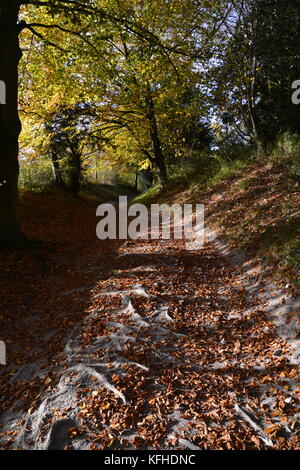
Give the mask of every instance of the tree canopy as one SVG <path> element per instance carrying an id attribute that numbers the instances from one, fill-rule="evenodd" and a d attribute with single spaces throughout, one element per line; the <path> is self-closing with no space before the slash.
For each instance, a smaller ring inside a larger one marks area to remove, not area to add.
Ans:
<path id="1" fill-rule="evenodd" d="M 7 103 L 1 106 L 2 163 L 1 178 L 6 182 L 1 188 L 2 221 L 7 219 L 2 229 L 4 240 L 9 232 L 20 232 L 17 212 L 18 140 L 21 128 L 18 113 L 17 98 L 23 127 L 21 138 L 21 159 L 34 159 L 35 155 L 51 157 L 58 176 L 60 161 L 72 154 L 77 162 L 76 181 L 71 186 L 79 191 L 83 159 L 88 155 L 101 154 L 101 158 L 120 168 L 151 169 L 163 185 L 168 179 L 168 167 L 209 146 L 219 133 L 228 137 L 229 128 L 233 139 L 256 145 L 272 145 L 279 134 L 286 131 L 299 132 L 299 112 L 290 100 L 292 83 L 299 78 L 299 6 L 291 1 L 275 0 L 213 0 L 146 0 L 18 1 L 10 2 L 3 0 L 0 14 L 1 28 L 0 47 L 1 82 L 7 85 Z M 64 142 L 56 143 L 64 135 Z"/>

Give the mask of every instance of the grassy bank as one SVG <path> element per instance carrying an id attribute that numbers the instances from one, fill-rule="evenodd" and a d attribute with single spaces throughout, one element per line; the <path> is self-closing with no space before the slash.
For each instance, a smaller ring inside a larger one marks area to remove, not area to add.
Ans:
<path id="1" fill-rule="evenodd" d="M 268 155 L 246 152 L 227 158 L 217 155 L 200 159 L 172 175 L 168 187 L 162 190 L 157 186 L 132 201 L 148 205 L 153 202 L 184 203 L 205 202 L 207 210 L 207 222 L 233 247 L 247 250 L 254 256 L 262 257 L 269 273 L 282 282 L 289 282 L 299 288 L 300 252 L 300 141 L 291 137 L 283 136 L 272 153 Z"/>

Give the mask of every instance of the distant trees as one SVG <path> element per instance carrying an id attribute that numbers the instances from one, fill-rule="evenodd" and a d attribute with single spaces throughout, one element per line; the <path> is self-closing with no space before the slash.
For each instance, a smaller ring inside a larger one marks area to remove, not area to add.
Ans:
<path id="1" fill-rule="evenodd" d="M 111 0 L 106 16 L 108 21 L 99 21 L 97 15 L 87 20 L 81 18 L 80 37 L 65 39 L 65 32 L 50 23 L 48 28 L 42 30 L 43 17 L 36 11 L 33 26 L 45 35 L 44 42 L 35 39 L 32 48 L 32 38 L 28 33 L 25 38 L 30 60 L 26 62 L 24 85 L 22 91 L 25 113 L 30 109 L 30 119 L 34 119 L 33 110 L 38 117 L 46 111 L 52 116 L 60 105 L 70 109 L 80 99 L 82 103 L 92 103 L 97 117 L 97 136 L 106 144 L 104 154 L 112 164 L 145 169 L 151 165 L 161 182 L 165 183 L 168 178 L 167 164 L 206 145 L 209 140 L 209 133 L 202 123 L 208 112 L 209 106 L 200 85 L 206 78 L 197 65 L 198 60 L 205 64 L 211 55 L 209 41 L 218 30 L 218 24 L 224 21 L 217 7 L 226 3 L 219 0 L 211 5 L 200 5 L 192 0 L 171 3 L 167 0 L 119 2 Z M 58 170 L 57 152 L 51 151 L 54 171 Z M 107 2 L 99 0 L 92 5 L 103 10 L 107 6 Z M 71 24 L 62 29 L 71 30 Z M 57 182 L 61 179 L 56 171 Z M 58 48 L 52 47 L 55 42 Z"/>
<path id="2" fill-rule="evenodd" d="M 128 8 L 127 15 L 143 26 L 143 30 L 136 34 L 129 30 L 125 31 L 122 24 L 96 26 L 93 36 L 95 45 L 100 48 L 104 37 L 109 36 L 110 51 L 108 60 L 103 65 L 103 59 L 98 57 L 85 78 L 89 84 L 85 87 L 100 94 L 98 107 L 100 130 L 108 142 L 106 149 L 106 157 L 113 163 L 137 164 L 141 169 L 145 169 L 151 164 L 162 184 L 168 182 L 168 162 L 184 152 L 189 144 L 196 147 L 196 140 L 200 143 L 200 133 L 205 134 L 200 127 L 201 117 L 208 112 L 198 84 L 203 78 L 195 66 L 196 57 L 201 54 L 206 57 L 203 45 L 210 29 L 205 30 L 204 24 L 209 25 L 211 21 L 209 7 L 198 9 L 194 1 L 186 0 L 179 2 L 156 1 L 148 2 L 132 2 Z M 120 2 L 111 2 L 111 11 L 116 15 L 120 7 Z M 105 91 L 101 86 L 101 82 L 106 84 Z"/>
<path id="3" fill-rule="evenodd" d="M 51 158 L 55 183 L 60 187 L 68 186 L 71 192 L 75 194 L 79 194 L 82 177 L 82 166 L 85 159 L 92 151 L 98 149 L 101 144 L 101 141 L 94 128 L 95 115 L 92 108 L 88 105 L 82 104 L 78 104 L 73 107 L 61 107 L 50 117 L 43 123 L 45 134 L 47 138 L 43 151 L 48 153 Z M 63 158 L 66 162 L 64 171 L 66 181 L 64 181 L 63 174 L 60 163 Z"/>

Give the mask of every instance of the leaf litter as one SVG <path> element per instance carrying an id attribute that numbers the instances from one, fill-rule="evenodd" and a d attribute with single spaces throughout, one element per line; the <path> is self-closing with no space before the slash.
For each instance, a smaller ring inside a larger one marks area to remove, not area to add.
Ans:
<path id="1" fill-rule="evenodd" d="M 90 202 L 75 210 L 72 233 L 60 226 L 59 233 L 41 234 L 45 241 L 40 250 L 43 257 L 43 274 L 31 253 L 26 253 L 21 260 L 4 259 L 3 270 L 11 269 L 4 286 L 11 299 L 4 306 L 5 321 L 1 322 L 1 335 L 8 345 L 9 365 L 0 372 L 1 395 L 0 444 L 2 449 L 265 449 L 299 449 L 299 369 L 290 360 L 290 344 L 278 335 L 275 326 L 264 310 L 261 299 L 247 290 L 243 276 L 209 240 L 199 252 L 187 252 L 182 242 L 139 241 L 122 244 L 116 241 L 94 242 L 94 204 Z M 17 291 L 11 288 L 11 276 L 17 276 Z M 83 221 L 90 229 L 83 234 L 81 229 Z"/>

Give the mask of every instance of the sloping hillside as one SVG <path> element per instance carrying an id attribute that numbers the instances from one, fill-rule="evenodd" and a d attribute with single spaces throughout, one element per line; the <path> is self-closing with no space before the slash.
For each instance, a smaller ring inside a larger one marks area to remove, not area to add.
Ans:
<path id="1" fill-rule="evenodd" d="M 190 175 L 185 183 L 179 182 L 171 183 L 169 188 L 162 191 L 157 188 L 153 188 L 147 193 L 137 198 L 134 202 L 143 202 L 148 205 L 152 202 L 185 203 L 204 203 L 206 210 L 206 223 L 212 228 L 216 229 L 219 235 L 233 248 L 239 250 L 247 250 L 249 257 L 260 257 L 260 261 L 264 263 L 264 275 L 268 275 L 282 284 L 291 283 L 290 287 L 295 293 L 300 284 L 300 182 L 298 178 L 289 177 L 283 165 L 267 162 L 265 163 L 243 164 L 241 169 L 237 164 L 228 167 L 228 175 L 218 172 L 214 177 L 209 177 L 198 172 Z M 209 189 L 204 188 L 208 185 Z"/>

